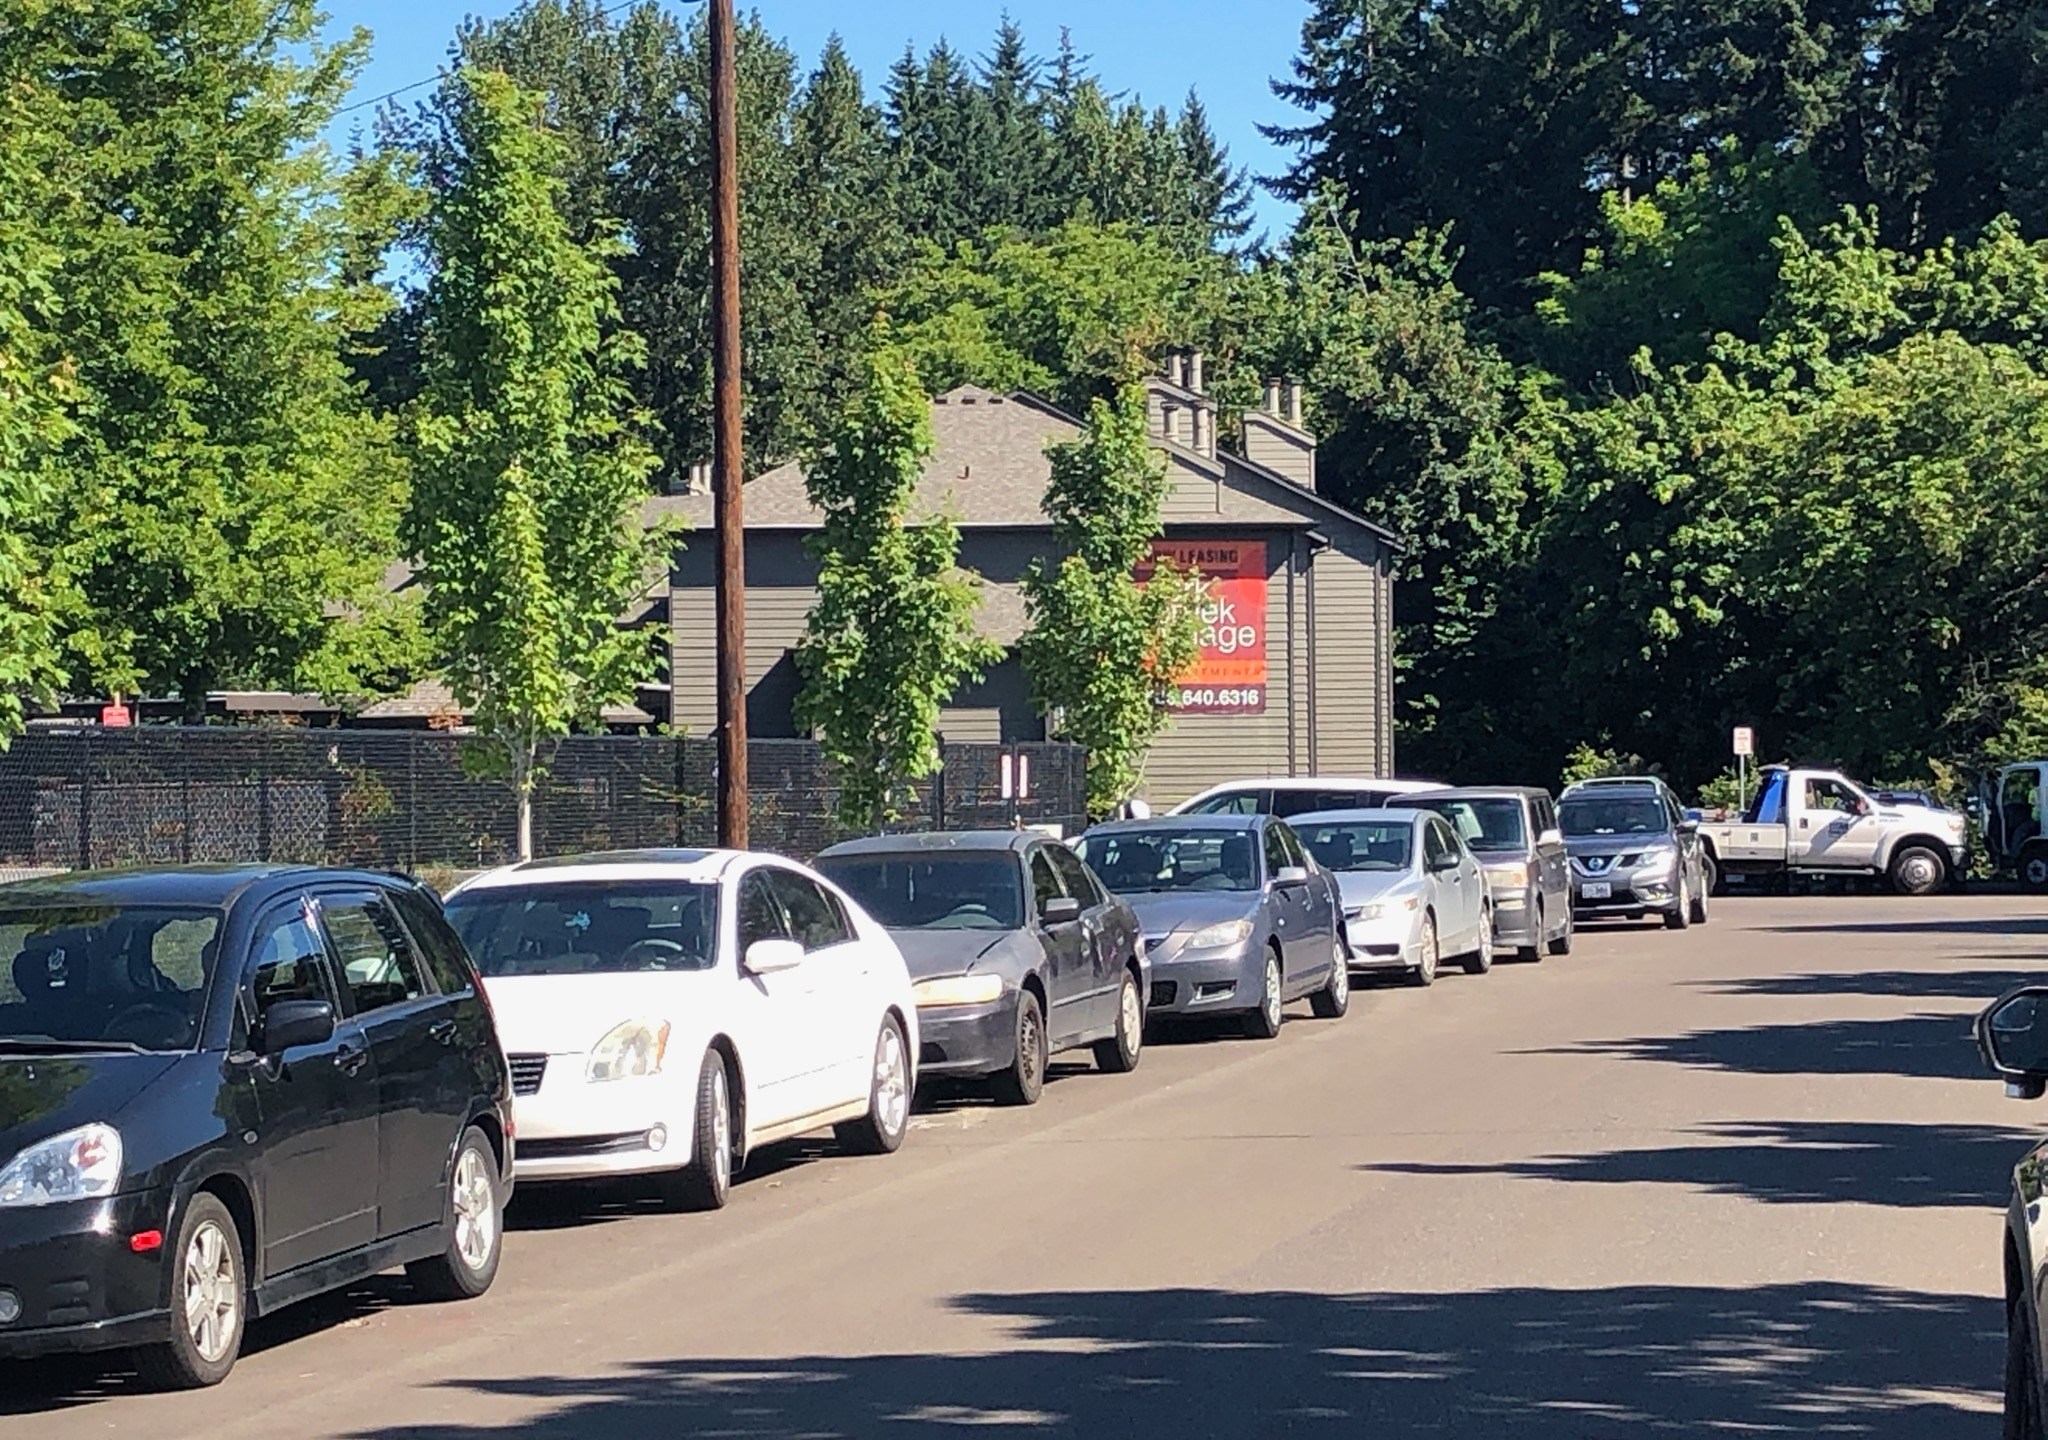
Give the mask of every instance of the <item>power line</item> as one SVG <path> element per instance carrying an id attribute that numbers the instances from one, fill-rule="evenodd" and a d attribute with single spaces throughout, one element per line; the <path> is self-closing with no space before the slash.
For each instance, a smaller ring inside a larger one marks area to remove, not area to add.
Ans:
<path id="1" fill-rule="evenodd" d="M 426 87 L 437 84 L 447 77 L 448 71 L 444 70 L 433 76 L 398 87 L 378 95 L 338 107 L 334 113 L 338 116 L 381 104 L 387 101 Z M 652 0 L 619 0 L 621 1 L 597 12 L 593 19 L 602 19 Z"/>

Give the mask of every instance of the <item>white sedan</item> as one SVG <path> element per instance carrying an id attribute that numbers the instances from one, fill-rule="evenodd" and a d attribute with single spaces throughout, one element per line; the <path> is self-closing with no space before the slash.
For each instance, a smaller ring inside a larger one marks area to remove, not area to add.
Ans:
<path id="1" fill-rule="evenodd" d="M 1484 870 L 1445 818 L 1431 810 L 1356 809 L 1300 815 L 1289 821 L 1306 850 L 1335 877 L 1340 891 L 1353 969 L 1403 969 L 1415 984 L 1432 984 L 1444 956 L 1458 957 L 1469 974 L 1486 973 L 1493 964 L 1493 915 Z"/>
<path id="2" fill-rule="evenodd" d="M 915 1080 L 917 1011 L 904 959 L 887 933 L 829 881 L 790 861 L 749 852 L 676 850 L 626 853 L 518 865 L 476 877 L 449 896 L 446 913 L 478 964 L 514 1079 L 515 1177 L 523 1182 L 653 1173 L 671 1205 L 713 1209 L 725 1204 L 733 1175 L 756 1146 L 829 1126 L 853 1151 L 891 1153 L 904 1138 Z"/>

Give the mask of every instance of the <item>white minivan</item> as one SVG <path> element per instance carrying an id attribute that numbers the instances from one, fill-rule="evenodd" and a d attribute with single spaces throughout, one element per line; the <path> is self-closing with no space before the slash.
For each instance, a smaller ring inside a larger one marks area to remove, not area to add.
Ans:
<path id="1" fill-rule="evenodd" d="M 1248 778 L 1220 784 L 1180 804 L 1170 814 L 1271 814 L 1282 817 L 1336 810 L 1378 809 L 1395 797 L 1445 788 L 1438 782 L 1317 776 Z"/>

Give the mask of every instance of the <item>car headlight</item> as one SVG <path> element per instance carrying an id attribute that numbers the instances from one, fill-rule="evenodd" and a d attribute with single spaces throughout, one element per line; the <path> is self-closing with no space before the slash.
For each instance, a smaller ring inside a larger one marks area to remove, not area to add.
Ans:
<path id="1" fill-rule="evenodd" d="M 1248 939 L 1252 931 L 1252 924 L 1247 918 L 1209 925 L 1193 933 L 1186 942 L 1186 948 L 1193 949 L 1219 948 L 1240 943 Z"/>
<path id="2" fill-rule="evenodd" d="M 122 1143 L 118 1132 L 108 1124 L 94 1123 L 68 1131 L 22 1150 L 0 1172 L 0 1207 L 28 1207 L 111 1195 L 119 1185 L 122 1165 Z"/>
<path id="3" fill-rule="evenodd" d="M 1663 848 L 1644 852 L 1637 868 L 1637 873 L 1648 875 L 1668 874 L 1674 867 L 1678 859 L 1678 853 L 1675 849 Z"/>
<path id="4" fill-rule="evenodd" d="M 1493 884 L 1501 888 L 1519 889 L 1525 887 L 1530 879 L 1527 865 L 1505 865 L 1489 869 L 1487 873 Z"/>
<path id="5" fill-rule="evenodd" d="M 920 1008 L 931 1008 L 985 1004 L 1000 999 L 1004 989 L 1003 979 L 997 974 L 971 974 L 931 979 L 917 982 L 913 987 L 915 1003 Z"/>
<path id="6" fill-rule="evenodd" d="M 652 1076 L 660 1073 L 670 1033 L 669 1023 L 664 1020 L 643 1019 L 624 1022 L 606 1034 L 592 1049 L 586 1072 L 587 1081 L 597 1083 Z"/>
<path id="7" fill-rule="evenodd" d="M 1411 896 L 1395 900 L 1373 902 L 1347 909 L 1344 913 L 1347 920 L 1365 922 L 1372 921 L 1396 914 L 1414 912 L 1420 903 L 1416 897 Z"/>

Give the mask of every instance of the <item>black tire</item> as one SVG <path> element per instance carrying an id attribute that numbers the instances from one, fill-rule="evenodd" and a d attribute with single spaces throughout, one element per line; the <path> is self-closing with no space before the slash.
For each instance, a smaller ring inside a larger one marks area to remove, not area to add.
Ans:
<path id="1" fill-rule="evenodd" d="M 1716 897 L 1724 896 L 1727 892 L 1727 887 L 1719 865 L 1713 854 L 1709 852 L 1703 855 L 1703 870 L 1708 895 Z"/>
<path id="2" fill-rule="evenodd" d="M 1690 903 L 1689 918 L 1693 925 L 1702 925 L 1708 924 L 1708 895 L 1711 890 L 1711 884 L 1703 884 L 1701 888 L 1692 895 Z"/>
<path id="3" fill-rule="evenodd" d="M 1137 974 L 1126 968 L 1119 994 L 1117 1031 L 1113 1037 L 1096 1042 L 1092 1050 L 1099 1069 L 1111 1073 L 1130 1073 L 1136 1069 L 1143 1053 L 1146 1025 L 1144 1018 L 1143 994 Z"/>
<path id="4" fill-rule="evenodd" d="M 1517 948 L 1516 957 L 1520 963 L 1534 963 L 1540 960 L 1544 952 L 1544 939 L 1545 917 L 1542 903 L 1539 897 L 1535 902 L 1531 910 L 1533 916 L 1531 933 L 1535 943 Z"/>
<path id="5" fill-rule="evenodd" d="M 1011 1067 L 992 1076 L 992 1088 L 999 1103 L 1014 1106 L 1028 1106 L 1037 1103 L 1043 1092 L 1049 1049 L 1044 1017 L 1037 997 L 1029 990 L 1019 990 L 1014 1024 L 1016 1057 Z"/>
<path id="6" fill-rule="evenodd" d="M 834 1134 L 843 1148 L 854 1154 L 877 1155 L 893 1153 L 900 1148 L 908 1127 L 912 1082 L 911 1065 L 902 1028 L 893 1015 L 885 1018 L 878 1033 L 867 1114 L 859 1120 L 835 1125 Z M 893 1079 L 884 1071 L 893 1070 Z"/>
<path id="7" fill-rule="evenodd" d="M 1948 880 L 1948 866 L 1945 858 L 1929 847 L 1920 845 L 1909 845 L 1901 848 L 1893 857 L 1887 874 L 1892 888 L 1898 894 L 1918 897 L 1932 894 L 1943 888 Z"/>
<path id="8" fill-rule="evenodd" d="M 1245 1015 L 1244 1022 L 1245 1033 L 1251 1038 L 1267 1040 L 1277 1037 L 1284 1022 L 1282 1002 L 1284 979 L 1281 958 L 1277 949 L 1268 949 L 1263 973 L 1260 1005 Z"/>
<path id="9" fill-rule="evenodd" d="M 1318 1019 L 1341 1019 L 1348 1010 L 1350 998 L 1349 967 L 1349 956 L 1341 940 L 1333 942 L 1334 964 L 1331 978 L 1324 988 L 1311 997 L 1311 1011 Z"/>
<path id="10" fill-rule="evenodd" d="M 690 1163 L 661 1177 L 660 1188 L 663 1201 L 671 1210 L 708 1211 L 724 1208 L 730 1196 L 734 1166 L 735 1109 L 731 1096 L 732 1079 L 724 1057 L 716 1051 L 708 1051 L 700 1068 L 700 1078 L 695 1104 Z"/>
<path id="11" fill-rule="evenodd" d="M 2007 1301 L 2006 1352 L 2004 1371 L 2003 1440 L 2048 1440 L 2048 1426 L 2044 1421 L 2033 1331 L 2023 1297 L 2014 1295 Z"/>
<path id="12" fill-rule="evenodd" d="M 496 1154 L 482 1130 L 472 1125 L 462 1135 L 449 1171 L 446 1208 L 447 1246 L 439 1256 L 406 1265 L 406 1273 L 416 1292 L 430 1301 L 472 1300 L 486 1292 L 494 1281 L 502 1258 L 504 1199 Z"/>
<path id="13" fill-rule="evenodd" d="M 164 1255 L 175 1281 L 167 1341 L 139 1351 L 135 1357 L 140 1378 L 150 1389 L 187 1390 L 216 1386 L 229 1375 L 240 1353 L 248 1305 L 244 1255 L 238 1226 L 226 1206 L 211 1193 L 199 1193 L 187 1207 L 173 1244 Z M 205 1329 L 193 1318 L 196 1309 L 211 1313 L 213 1329 Z"/>
<path id="14" fill-rule="evenodd" d="M 1433 985 L 1441 967 L 1440 939 L 1437 932 L 1434 915 L 1426 912 L 1422 937 L 1422 963 L 1415 969 L 1406 973 L 1410 983 L 1423 988 Z"/>
<path id="15" fill-rule="evenodd" d="M 2030 894 L 2048 894 L 2048 842 L 2036 840 L 2028 843 L 2022 847 L 2015 866 L 2017 877 L 2022 888 Z"/>
<path id="16" fill-rule="evenodd" d="M 1567 904 L 1565 914 L 1564 927 L 1560 935 L 1547 941 L 1547 948 L 1551 956 L 1569 956 L 1572 952 L 1575 934 L 1575 917 Z"/>

